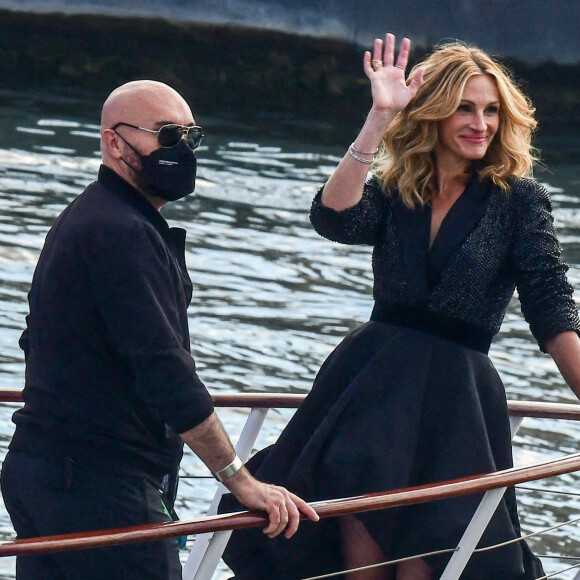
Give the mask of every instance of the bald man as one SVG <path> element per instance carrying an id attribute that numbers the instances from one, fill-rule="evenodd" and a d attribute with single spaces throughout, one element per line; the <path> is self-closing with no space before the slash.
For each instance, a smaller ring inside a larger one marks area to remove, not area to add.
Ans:
<path id="1" fill-rule="evenodd" d="M 301 511 L 314 521 L 318 517 L 306 503 L 283 488 L 256 481 L 241 464 L 213 408 L 212 399 L 198 376 L 190 351 L 186 308 L 191 301 L 192 289 L 184 258 L 185 230 L 170 227 L 158 211 L 166 202 L 179 199 L 194 191 L 196 172 L 195 150 L 204 136 L 185 100 L 171 87 L 155 81 L 134 81 L 115 89 L 104 103 L 101 121 L 102 165 L 96 180 L 63 211 L 47 236 L 31 285 L 27 326 L 20 341 L 26 360 L 25 405 L 12 416 L 16 427 L 2 470 L 2 493 L 19 539 L 167 521 L 173 495 L 184 441 L 244 505 L 270 514 L 265 534 L 292 536 L 297 528 Z M 176 538 L 154 542 L 16 558 L 18 580 L 87 579 L 94 580 L 137 579 L 176 580 L 182 578 Z"/>

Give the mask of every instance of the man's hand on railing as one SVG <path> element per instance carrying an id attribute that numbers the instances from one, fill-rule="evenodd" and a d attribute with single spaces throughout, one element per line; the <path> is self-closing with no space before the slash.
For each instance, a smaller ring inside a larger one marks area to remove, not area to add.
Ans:
<path id="1" fill-rule="evenodd" d="M 271 537 L 275 537 L 285 530 L 285 537 L 289 538 L 297 531 L 301 512 L 315 522 L 319 519 L 315 511 L 304 501 L 284 488 L 257 481 L 242 464 L 236 455 L 232 444 L 216 414 L 212 413 L 206 420 L 190 430 L 180 434 L 181 439 L 200 457 L 217 479 L 223 483 L 243 505 L 252 510 L 267 511 L 270 522 L 263 531 Z"/>
<path id="2" fill-rule="evenodd" d="M 263 532 L 272 538 L 285 531 L 284 536 L 288 538 L 292 537 L 298 528 L 301 512 L 313 521 L 318 521 L 319 517 L 314 510 L 303 500 L 283 487 L 264 483 L 255 479 L 246 469 L 242 468 L 224 483 L 228 488 L 243 505 L 252 510 L 259 510 L 267 512 L 269 517 L 269 525 L 264 528 Z"/>

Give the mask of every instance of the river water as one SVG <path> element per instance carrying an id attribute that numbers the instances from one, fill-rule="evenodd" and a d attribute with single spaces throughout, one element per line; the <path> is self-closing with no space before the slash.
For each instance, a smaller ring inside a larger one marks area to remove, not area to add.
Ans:
<path id="1" fill-rule="evenodd" d="M 340 246 L 320 238 L 309 225 L 308 212 L 312 197 L 336 165 L 357 129 L 317 126 L 280 118 L 224 119 L 197 117 L 207 136 L 198 154 L 198 182 L 195 196 L 169 205 L 163 212 L 170 223 L 188 230 L 187 261 L 194 287 L 194 299 L 189 311 L 193 353 L 201 376 L 211 391 L 306 393 L 319 366 L 345 333 L 367 319 L 372 308 L 370 248 Z M 18 388 L 23 386 L 24 362 L 17 344 L 27 310 L 26 295 L 45 234 L 60 211 L 94 179 L 99 166 L 99 104 L 88 101 L 49 100 L 40 95 L 3 94 L 0 98 L 0 386 Z M 576 401 L 549 357 L 540 353 L 522 317 L 515 297 L 490 354 L 505 382 L 509 398 L 570 403 Z M 553 162 L 537 176 L 552 193 L 555 220 L 574 287 L 580 290 L 580 166 Z M 523 529 L 527 534 L 580 516 L 577 473 L 527 485 L 519 494 Z M 579 428 L 572 422 L 527 418 L 514 442 L 515 463 L 519 465 L 576 452 Z M 184 518 L 197 517 L 207 509 L 214 487 L 210 480 L 187 477 L 208 474 L 194 456 L 187 452 L 182 469 L 182 482 L 176 511 Z M 529 540 L 537 554 L 577 556 L 580 532 L 574 524 Z M 256 447 L 264 446 L 275 439 L 291 411 L 272 411 Z M 4 455 L 12 433 L 11 415 L 17 405 L 0 403 L 0 460 Z M 239 432 L 245 413 L 225 410 L 219 413 L 233 437 Z M 0 504 L 0 540 L 12 539 L 13 531 L 4 507 Z M 14 559 L 0 559 L 0 578 L 14 578 Z M 572 564 L 561 559 L 543 558 L 546 569 L 551 573 Z M 566 571 L 557 578 L 572 578 L 575 573 Z"/>

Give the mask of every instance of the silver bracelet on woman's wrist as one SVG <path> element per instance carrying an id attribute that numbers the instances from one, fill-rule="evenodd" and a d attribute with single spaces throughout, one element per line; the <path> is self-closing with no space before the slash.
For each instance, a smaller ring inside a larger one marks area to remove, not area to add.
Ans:
<path id="1" fill-rule="evenodd" d="M 224 482 L 232 477 L 243 467 L 243 463 L 237 454 L 236 455 L 232 462 L 222 469 L 212 474 L 218 482 Z"/>
<path id="2" fill-rule="evenodd" d="M 374 153 L 367 153 L 358 151 L 354 147 L 352 143 L 348 149 L 348 153 L 357 161 L 366 165 L 370 165 L 374 162 L 374 158 L 369 160 L 370 159 L 364 159 L 358 155 L 374 155 Z"/>
<path id="3" fill-rule="evenodd" d="M 379 147 L 375 148 L 373 151 L 369 152 L 364 152 L 357 149 L 355 147 L 353 142 L 350 146 L 350 147 L 354 153 L 356 153 L 360 155 L 372 155 L 374 156 L 379 151 Z"/>

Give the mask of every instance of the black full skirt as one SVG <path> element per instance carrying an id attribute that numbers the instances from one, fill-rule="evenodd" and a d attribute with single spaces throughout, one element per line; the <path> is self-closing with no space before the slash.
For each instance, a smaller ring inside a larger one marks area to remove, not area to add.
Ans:
<path id="1" fill-rule="evenodd" d="M 510 427 L 504 385 L 487 355 L 421 332 L 377 322 L 368 322 L 349 334 L 324 363 L 309 394 L 275 444 L 255 455 L 247 464 L 258 479 L 285 486 L 308 501 L 345 497 L 420 485 L 512 468 Z M 258 529 L 234 531 L 223 558 L 235 573 L 236 580 L 296 580 L 343 569 L 336 518 L 303 523 L 293 539 L 269 539 Z M 482 498 L 481 493 L 423 504 L 364 513 L 356 515 L 389 559 L 455 547 Z M 530 580 L 543 575 L 542 566 L 523 541 L 473 556 L 461 578 L 465 580 Z M 484 547 L 513 539 L 520 535 L 514 489 L 509 487 L 479 545 Z M 443 572 L 450 555 L 428 557 L 437 577 Z M 232 496 L 223 497 L 220 512 L 242 509 Z"/>

